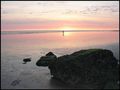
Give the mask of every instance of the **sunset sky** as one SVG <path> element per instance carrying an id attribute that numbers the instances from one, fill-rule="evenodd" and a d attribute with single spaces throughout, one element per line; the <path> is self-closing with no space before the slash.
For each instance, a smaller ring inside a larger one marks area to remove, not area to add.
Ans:
<path id="1" fill-rule="evenodd" d="M 76 30 L 119 30 L 119 1 L 1 1 L 1 23 L 2 31 L 6 31 L 33 30 Z"/>

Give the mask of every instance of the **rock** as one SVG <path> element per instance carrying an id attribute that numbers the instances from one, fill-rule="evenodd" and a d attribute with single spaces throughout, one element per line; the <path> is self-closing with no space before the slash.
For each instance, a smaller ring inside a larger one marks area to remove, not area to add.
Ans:
<path id="1" fill-rule="evenodd" d="M 23 59 L 24 63 L 22 64 L 26 64 L 26 63 L 31 61 L 31 58 L 27 58 Z"/>
<path id="2" fill-rule="evenodd" d="M 88 89 L 86 88 L 93 89 L 103 89 L 108 82 L 113 82 L 111 81 L 117 82 L 119 77 L 119 68 L 117 62 L 118 62 L 116 58 L 114 57 L 112 52 L 110 50 L 100 49 L 90 49 L 86 50 L 82 50 L 74 53 L 70 55 L 66 55 L 59 57 L 58 58 L 58 59 L 49 64 L 48 68 L 50 69 L 50 72 L 53 77 L 66 83 L 74 87 L 79 88 L 83 88 Z"/>
<path id="3" fill-rule="evenodd" d="M 48 52 L 50 53 L 46 54 L 46 56 L 42 56 L 37 62 L 36 65 L 39 66 L 47 66 L 52 62 L 57 60 L 56 54 L 55 56 L 52 52 Z"/>
<path id="4" fill-rule="evenodd" d="M 113 81 L 109 81 L 111 82 L 107 82 L 105 85 L 104 89 L 119 89 L 119 84 Z"/>
<path id="5" fill-rule="evenodd" d="M 53 56 L 55 55 L 51 52 L 50 52 L 45 55 L 47 56 Z"/>

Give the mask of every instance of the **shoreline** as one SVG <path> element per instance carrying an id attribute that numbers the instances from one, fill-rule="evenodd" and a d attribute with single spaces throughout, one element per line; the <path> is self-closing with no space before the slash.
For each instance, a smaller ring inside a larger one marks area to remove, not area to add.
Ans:
<path id="1" fill-rule="evenodd" d="M 19 89 L 27 89 L 31 88 L 38 89 L 38 88 L 45 89 L 59 89 L 63 88 L 58 86 L 60 85 L 54 85 L 54 82 L 50 83 L 50 80 L 51 76 L 47 67 L 38 67 L 35 65 L 36 61 L 40 58 L 40 55 L 42 56 L 43 55 L 51 50 L 53 50 L 53 51 L 57 56 L 61 56 L 66 54 L 67 53 L 71 54 L 73 51 L 77 51 L 78 49 L 79 48 L 74 49 L 76 48 L 71 49 L 67 48 L 68 49 L 55 49 L 57 50 L 49 49 L 45 49 L 47 50 L 40 52 L 42 53 L 39 53 L 39 50 L 35 52 L 33 53 L 35 54 L 31 54 L 31 53 L 27 55 L 22 54 L 18 54 L 18 56 L 12 55 L 14 56 L 10 56 L 13 54 L 7 55 L 6 53 L 6 57 L 2 55 L 5 55 L 3 54 L 2 53 L 1 72 L 1 83 L 2 89 L 16 89 L 14 88 Z M 32 57 L 32 61 L 26 64 L 21 64 L 24 62 L 22 61 L 25 56 Z M 111 47 L 114 47 L 118 48 L 118 46 L 116 46 L 120 44 L 113 44 L 114 45 L 109 44 L 111 45 L 106 45 L 107 48 L 112 48 L 113 50 L 115 49 Z M 19 83 L 15 85 L 17 86 L 11 86 L 12 81 L 13 82 L 17 82 Z M 118 51 L 120 50 L 118 49 L 117 49 Z M 17 80 L 19 81 L 14 81 Z M 31 84 L 33 85 L 30 85 Z"/>

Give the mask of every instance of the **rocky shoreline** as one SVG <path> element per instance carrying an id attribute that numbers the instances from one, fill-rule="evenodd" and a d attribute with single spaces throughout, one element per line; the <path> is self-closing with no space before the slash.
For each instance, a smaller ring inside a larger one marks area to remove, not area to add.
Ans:
<path id="1" fill-rule="evenodd" d="M 58 57 L 54 54 L 51 52 L 50 52 L 44 56 L 41 57 L 36 63 L 37 66 L 48 66 L 48 67 L 50 70 L 51 75 L 55 78 L 62 81 L 63 82 L 74 87 L 75 88 L 92 89 L 117 89 L 119 88 L 119 84 L 118 86 L 117 82 L 119 79 L 119 69 L 118 60 L 114 57 L 113 53 L 109 50 L 103 49 L 88 49 L 86 50 L 81 50 L 77 52 L 75 52 L 69 55 L 65 55 L 60 57 Z"/>

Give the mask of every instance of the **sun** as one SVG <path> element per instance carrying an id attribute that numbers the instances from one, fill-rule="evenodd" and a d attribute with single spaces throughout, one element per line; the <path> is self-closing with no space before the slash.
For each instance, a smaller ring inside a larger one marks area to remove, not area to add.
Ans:
<path id="1" fill-rule="evenodd" d="M 65 27 L 61 27 L 60 30 L 65 30 L 63 31 L 70 30 L 74 30 L 74 28 L 67 26 L 63 26 Z"/>

